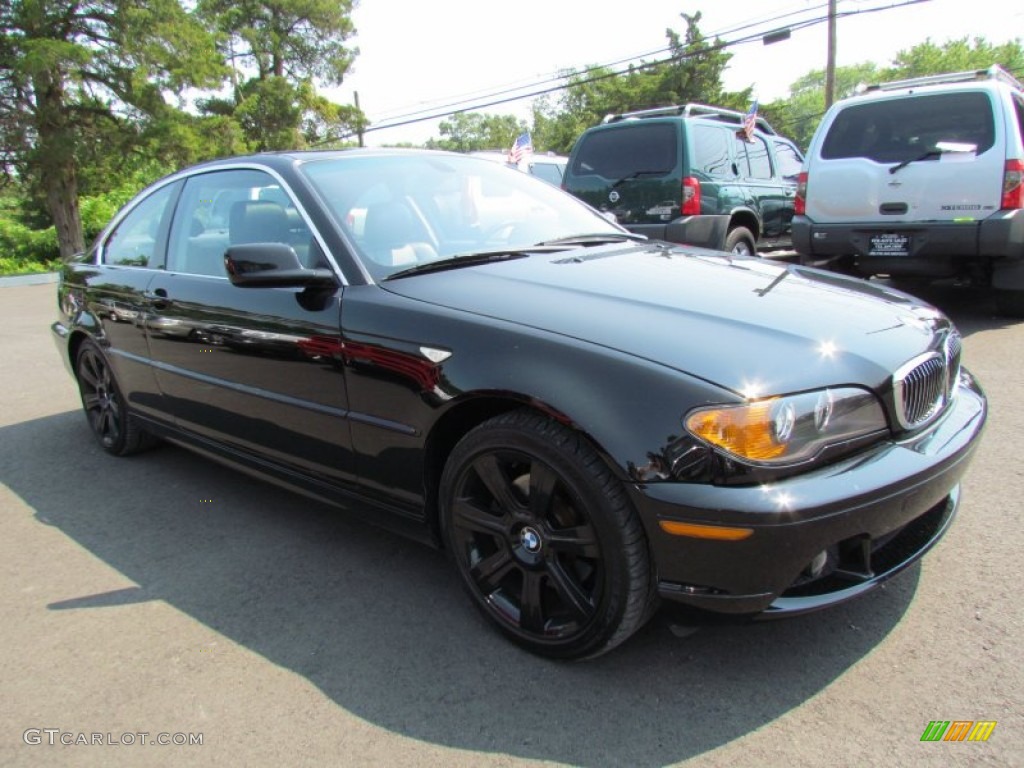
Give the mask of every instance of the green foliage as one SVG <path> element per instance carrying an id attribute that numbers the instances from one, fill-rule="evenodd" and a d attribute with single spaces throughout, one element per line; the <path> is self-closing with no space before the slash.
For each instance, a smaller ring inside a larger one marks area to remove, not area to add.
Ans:
<path id="1" fill-rule="evenodd" d="M 929 39 L 908 49 L 899 52 L 887 67 L 870 62 L 836 68 L 836 99 L 852 96 L 857 86 L 938 74 L 986 69 L 996 63 L 1019 78 L 1024 77 L 1024 50 L 1019 39 L 999 45 L 991 44 L 982 37 L 969 38 L 965 37 L 937 44 Z M 824 88 L 825 70 L 813 70 L 791 85 L 789 97 L 762 106 L 762 113 L 776 130 L 792 139 L 805 149 L 825 111 Z"/>
<path id="2" fill-rule="evenodd" d="M 34 226 L 26 217 L 16 189 L 13 196 L 0 198 L 0 261 L 0 275 L 39 272 L 55 269 L 60 257 L 56 229 L 52 226 Z M 91 242 L 125 203 L 134 197 L 141 189 L 165 175 L 170 170 L 152 161 L 135 169 L 107 191 L 78 199 L 85 243 Z"/>
<path id="3" fill-rule="evenodd" d="M 33 230 L 21 223 L 0 214 L 0 252 L 3 256 L 0 260 L 0 274 L 14 274 L 46 271 L 59 257 L 59 252 L 55 228 L 51 226 L 43 230 Z"/>
<path id="4" fill-rule="evenodd" d="M 587 128 L 600 122 L 606 115 L 692 102 L 744 109 L 749 105 L 750 90 L 730 94 L 722 89 L 721 78 L 732 56 L 720 48 L 720 40 L 709 41 L 701 34 L 698 25 L 702 15 L 698 12 L 692 15 L 681 13 L 687 27 L 683 36 L 670 29 L 666 30 L 671 55 L 665 61 L 645 62 L 622 73 L 602 68 L 592 68 L 568 74 L 569 86 L 556 100 L 545 98 L 535 103 L 533 132 L 535 145 L 565 154 L 570 151 L 577 137 Z"/>
<path id="5" fill-rule="evenodd" d="M 242 3 L 235 0 L 199 0 L 197 8 L 198 15 L 221 33 L 219 44 L 225 56 L 238 73 L 254 69 L 257 73 L 256 79 L 265 80 L 270 77 L 284 77 L 294 83 L 315 79 L 331 84 L 340 84 L 351 65 L 357 49 L 346 47 L 345 41 L 355 33 L 351 18 L 353 0 L 248 0 Z"/>
<path id="6" fill-rule="evenodd" d="M 467 112 L 453 115 L 448 119 L 441 122 L 439 128 L 442 139 L 428 141 L 428 148 L 465 152 L 492 149 L 507 150 L 521 133 L 527 130 L 526 125 L 512 115 L 494 115 Z"/>
<path id="7" fill-rule="evenodd" d="M 759 113 L 766 118 L 776 131 L 792 140 L 805 151 L 817 126 L 825 112 L 825 69 L 811 70 L 790 86 L 790 98 L 759 105 Z M 881 75 L 877 65 L 868 62 L 835 69 L 836 98 L 844 98 L 853 94 L 858 85 L 879 82 Z"/>
<path id="8" fill-rule="evenodd" d="M 355 31 L 351 21 L 352 0 L 250 0 L 240 3 L 235 0 L 199 0 L 197 14 L 219 32 L 218 46 L 232 69 L 232 99 L 214 98 L 199 102 L 205 114 L 231 117 L 238 122 L 250 147 L 257 150 L 276 150 L 333 144 L 366 126 L 365 116 L 357 108 L 333 103 L 317 93 L 314 81 L 340 85 L 358 51 L 344 43 Z"/>
<path id="9" fill-rule="evenodd" d="M 1024 51 L 1019 40 L 998 45 L 991 44 L 984 37 L 965 37 L 937 45 L 928 38 L 924 42 L 897 54 L 891 68 L 884 72 L 885 80 L 900 79 L 949 72 L 957 72 L 988 68 L 995 63 L 1020 77 L 1024 75 Z"/>
<path id="10" fill-rule="evenodd" d="M 244 97 L 235 109 L 235 115 L 250 143 L 258 151 L 290 149 L 300 145 L 299 125 L 302 111 L 298 99 L 297 89 L 283 77 L 271 76 L 264 80 L 254 80 L 247 84 Z"/>
<path id="11" fill-rule="evenodd" d="M 188 87 L 217 87 L 227 72 L 215 48 L 213 38 L 183 6 L 180 0 L 149 0 L 141 4 L 130 0 L 10 0 L 0 5 L 0 155 L 6 175 L 17 177 L 38 207 L 41 202 L 55 225 L 60 252 L 66 256 L 83 247 L 82 223 L 75 203 L 80 194 L 79 178 L 94 153 L 102 156 L 101 164 L 113 164 L 124 152 L 125 142 L 138 136 L 144 122 L 167 114 L 166 94 L 180 94 Z"/>

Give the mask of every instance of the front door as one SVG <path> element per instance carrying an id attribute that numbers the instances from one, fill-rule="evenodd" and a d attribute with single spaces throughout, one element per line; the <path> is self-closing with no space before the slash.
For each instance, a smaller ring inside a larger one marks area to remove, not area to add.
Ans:
<path id="1" fill-rule="evenodd" d="M 261 456 L 301 472 L 333 480 L 351 479 L 352 460 L 345 379 L 341 360 L 340 317 L 342 287 L 331 296 L 312 297 L 300 290 L 288 288 L 239 288 L 228 282 L 222 259 L 228 245 L 258 242 L 281 242 L 291 245 L 307 265 L 318 262 L 319 246 L 281 181 L 263 170 L 236 169 L 191 176 L 184 185 L 171 228 L 166 267 L 149 286 L 150 309 L 147 324 L 150 348 L 166 405 L 180 427 L 247 455 Z"/>

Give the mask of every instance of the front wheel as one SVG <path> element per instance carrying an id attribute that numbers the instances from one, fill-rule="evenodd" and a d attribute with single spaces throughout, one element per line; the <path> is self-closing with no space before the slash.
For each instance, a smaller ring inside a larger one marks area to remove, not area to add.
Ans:
<path id="1" fill-rule="evenodd" d="M 441 522 L 446 546 L 475 604 L 507 637 L 536 654 L 563 659 L 595 656 L 610 650 L 634 633 L 646 620 L 656 604 L 647 542 L 638 518 L 620 484 L 593 449 L 580 435 L 536 413 L 518 411 L 493 418 L 470 431 L 458 444 L 446 463 L 440 486 Z"/>
<path id="2" fill-rule="evenodd" d="M 725 250 L 736 255 L 745 256 L 752 256 L 756 255 L 756 250 L 754 238 L 751 232 L 747 229 L 743 227 L 735 227 L 729 231 L 725 245 Z"/>
<path id="3" fill-rule="evenodd" d="M 152 443 L 152 438 L 138 426 L 128 409 L 106 359 L 99 348 L 94 342 L 87 340 L 81 344 L 76 356 L 75 371 L 84 411 L 93 433 L 104 450 L 116 456 L 126 456 L 144 449 Z"/>

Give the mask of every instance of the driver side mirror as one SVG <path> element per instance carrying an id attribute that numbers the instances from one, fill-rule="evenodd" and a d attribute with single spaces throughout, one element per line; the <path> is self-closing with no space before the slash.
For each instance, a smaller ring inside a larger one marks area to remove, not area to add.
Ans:
<path id="1" fill-rule="evenodd" d="M 235 286 L 250 288 L 286 287 L 307 288 L 332 288 L 338 285 L 333 270 L 320 268 L 312 269 L 303 267 L 293 247 L 282 243 L 249 243 L 230 246 L 225 253 L 224 262 L 229 281 Z"/>

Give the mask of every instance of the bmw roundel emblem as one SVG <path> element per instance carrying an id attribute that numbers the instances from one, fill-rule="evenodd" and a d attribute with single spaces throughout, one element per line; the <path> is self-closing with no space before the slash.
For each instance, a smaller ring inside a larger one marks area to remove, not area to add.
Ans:
<path id="1" fill-rule="evenodd" d="M 620 196 L 616 190 L 612 190 L 610 193 L 608 198 L 610 202 L 615 203 L 619 202 Z"/>

